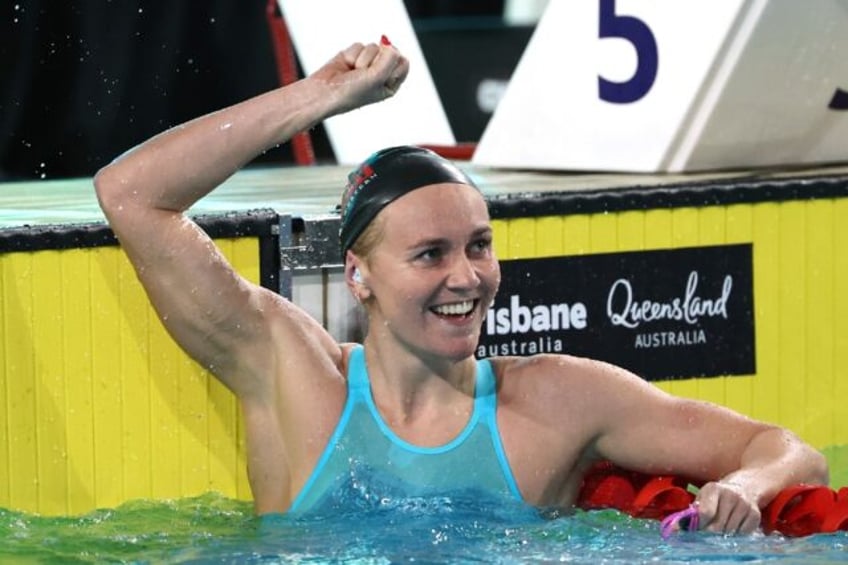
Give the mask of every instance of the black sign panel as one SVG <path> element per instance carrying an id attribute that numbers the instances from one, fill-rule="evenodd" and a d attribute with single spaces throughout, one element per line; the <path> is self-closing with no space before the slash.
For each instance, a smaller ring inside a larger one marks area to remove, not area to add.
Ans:
<path id="1" fill-rule="evenodd" d="M 477 356 L 530 355 L 537 353 L 566 353 L 604 360 L 624 367 L 649 380 L 660 380 L 727 375 L 749 375 L 755 373 L 755 347 L 752 244 L 731 245 L 505 261 L 501 261 L 502 281 L 498 296 L 483 325 Z"/>

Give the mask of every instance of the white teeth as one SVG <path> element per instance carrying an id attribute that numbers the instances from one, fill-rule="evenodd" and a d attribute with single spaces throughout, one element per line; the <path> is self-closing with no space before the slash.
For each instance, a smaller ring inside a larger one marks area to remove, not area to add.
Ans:
<path id="1" fill-rule="evenodd" d="M 464 302 L 442 305 L 434 307 L 433 309 L 436 313 L 444 315 L 465 315 L 471 312 L 474 307 L 474 300 L 464 301 Z"/>

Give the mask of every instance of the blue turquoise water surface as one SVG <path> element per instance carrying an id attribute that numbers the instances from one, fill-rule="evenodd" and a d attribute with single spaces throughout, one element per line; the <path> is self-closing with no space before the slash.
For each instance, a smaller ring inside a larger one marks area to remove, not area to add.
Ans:
<path id="1" fill-rule="evenodd" d="M 0 563 L 496 563 L 681 563 L 686 562 L 727 563 L 848 563 L 848 533 L 820 534 L 798 539 L 758 534 L 728 537 L 704 533 L 685 533 L 664 542 L 660 537 L 658 521 L 634 519 L 615 511 L 579 512 L 569 516 L 551 516 L 524 507 L 450 498 L 375 500 L 365 509 L 360 505 L 331 516 L 304 518 L 286 516 L 254 517 L 251 504 L 211 494 L 168 502 L 139 501 L 74 517 L 45 517 L 0 509 Z"/>

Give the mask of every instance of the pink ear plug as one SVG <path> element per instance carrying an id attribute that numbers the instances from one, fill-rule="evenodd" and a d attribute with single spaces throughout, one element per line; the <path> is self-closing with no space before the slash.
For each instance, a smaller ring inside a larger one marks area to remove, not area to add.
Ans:
<path id="1" fill-rule="evenodd" d="M 694 531 L 698 530 L 699 524 L 698 504 L 694 503 L 685 509 L 671 514 L 665 517 L 662 521 L 660 527 L 660 531 L 662 539 L 667 539 L 675 532 L 685 529 L 689 531 Z"/>

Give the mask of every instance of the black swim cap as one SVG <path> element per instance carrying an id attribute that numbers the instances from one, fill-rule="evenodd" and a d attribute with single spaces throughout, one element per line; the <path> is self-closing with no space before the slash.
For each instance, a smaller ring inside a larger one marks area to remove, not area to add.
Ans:
<path id="1" fill-rule="evenodd" d="M 349 174 L 341 205 L 340 245 L 343 261 L 346 252 L 382 209 L 396 199 L 418 188 L 441 183 L 461 183 L 477 188 L 470 178 L 453 163 L 428 149 L 414 146 L 398 146 L 381 150 L 371 155 L 355 170 Z"/>

